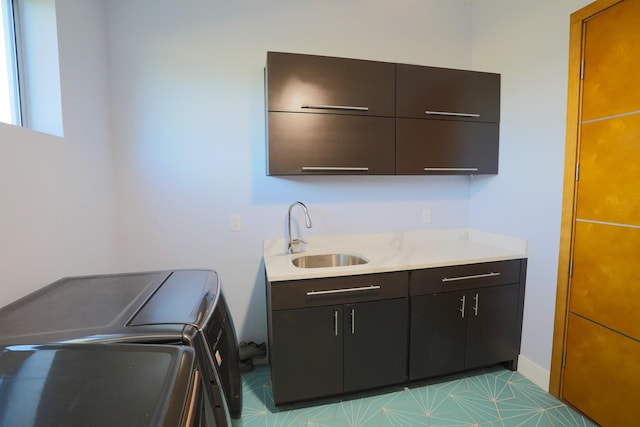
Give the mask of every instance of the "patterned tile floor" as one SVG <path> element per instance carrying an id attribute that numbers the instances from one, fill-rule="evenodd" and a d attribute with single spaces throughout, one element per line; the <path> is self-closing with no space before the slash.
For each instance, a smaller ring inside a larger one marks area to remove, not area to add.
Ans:
<path id="1" fill-rule="evenodd" d="M 253 371 L 243 375 L 243 411 L 241 419 L 234 422 L 234 427 L 398 427 L 438 426 L 443 427 L 464 427 L 586 427 L 595 425 L 544 391 L 517 372 L 501 369 L 477 373 L 472 376 L 456 378 L 449 381 L 361 398 L 297 409 L 274 411 L 268 366 L 259 366 Z"/>

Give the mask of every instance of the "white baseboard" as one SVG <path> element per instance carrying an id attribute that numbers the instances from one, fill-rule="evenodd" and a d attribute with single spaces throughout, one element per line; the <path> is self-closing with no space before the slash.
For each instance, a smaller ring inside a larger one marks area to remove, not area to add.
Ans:
<path id="1" fill-rule="evenodd" d="M 534 383 L 547 392 L 549 390 L 550 378 L 550 372 L 543 368 L 524 356 L 520 354 L 518 361 L 518 372 Z"/>

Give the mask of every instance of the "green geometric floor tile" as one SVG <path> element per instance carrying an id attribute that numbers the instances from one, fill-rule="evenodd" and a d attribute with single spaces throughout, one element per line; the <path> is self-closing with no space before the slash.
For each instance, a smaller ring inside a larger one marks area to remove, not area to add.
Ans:
<path id="1" fill-rule="evenodd" d="M 261 366 L 243 375 L 243 410 L 241 420 L 234 420 L 233 427 L 455 427 L 597 427 L 592 423 L 518 373 L 503 369 L 499 369 L 429 385 L 408 387 L 402 390 L 358 398 L 345 397 L 343 401 L 289 410 L 276 410 L 273 401 L 268 367 Z"/>
<path id="2" fill-rule="evenodd" d="M 414 419 L 407 419 L 407 415 L 411 413 L 403 403 L 404 399 L 403 392 L 392 392 L 363 398 L 344 401 L 337 404 L 336 419 L 339 423 L 338 425 L 350 426 L 411 426 Z"/>

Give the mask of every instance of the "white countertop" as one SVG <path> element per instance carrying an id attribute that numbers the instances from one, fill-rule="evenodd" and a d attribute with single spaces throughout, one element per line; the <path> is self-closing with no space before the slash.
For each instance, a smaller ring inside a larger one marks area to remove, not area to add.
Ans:
<path id="1" fill-rule="evenodd" d="M 284 238 L 264 241 L 263 254 L 267 277 L 270 282 L 325 277 L 344 276 L 407 270 L 525 258 L 527 257 L 527 240 L 469 228 L 424 230 L 393 233 L 336 235 L 303 237 L 307 242 L 304 252 L 286 255 Z M 353 266 L 318 268 L 299 268 L 292 265 L 291 259 L 304 255 L 323 254 L 342 253 L 358 255 L 367 259 L 369 263 Z"/>

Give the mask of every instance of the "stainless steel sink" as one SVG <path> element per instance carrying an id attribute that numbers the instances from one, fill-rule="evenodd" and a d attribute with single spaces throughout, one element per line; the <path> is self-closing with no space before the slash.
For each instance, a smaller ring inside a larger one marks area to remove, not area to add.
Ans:
<path id="1" fill-rule="evenodd" d="M 334 267 L 351 266 L 364 264 L 368 263 L 368 260 L 360 256 L 351 254 L 317 254 L 315 255 L 305 255 L 298 257 L 292 259 L 292 262 L 295 267 L 302 268 L 311 268 Z"/>

